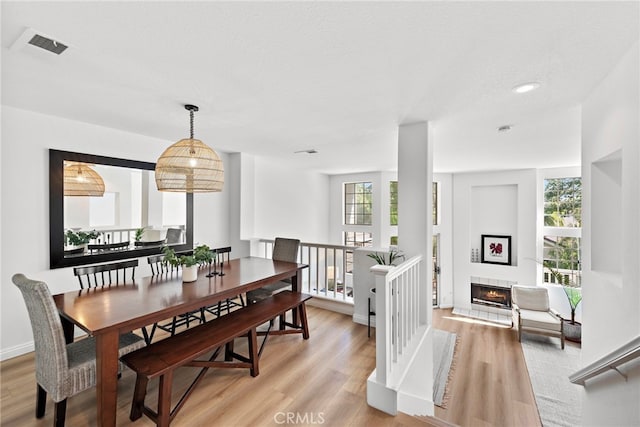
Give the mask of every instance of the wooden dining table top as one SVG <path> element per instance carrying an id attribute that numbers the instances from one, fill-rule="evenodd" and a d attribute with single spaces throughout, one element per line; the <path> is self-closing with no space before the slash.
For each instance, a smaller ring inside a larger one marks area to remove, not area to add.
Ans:
<path id="1" fill-rule="evenodd" d="M 261 287 L 269 283 L 293 277 L 308 265 L 254 257 L 248 257 L 231 260 L 224 264 L 223 276 L 206 277 L 209 272 L 209 268 L 200 268 L 197 281 L 183 283 L 181 272 L 177 271 L 151 276 L 136 278 L 121 284 L 80 290 L 54 295 L 54 299 L 60 313 L 64 318 L 92 335 L 96 335 L 117 329 L 122 333 L 136 329 L 170 317 L 198 309 Z M 298 282 L 293 280 L 294 286 Z"/>

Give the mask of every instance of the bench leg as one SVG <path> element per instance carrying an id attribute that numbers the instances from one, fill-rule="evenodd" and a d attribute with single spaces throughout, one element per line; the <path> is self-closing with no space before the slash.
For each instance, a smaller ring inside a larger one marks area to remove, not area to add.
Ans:
<path id="1" fill-rule="evenodd" d="M 304 303 L 304 302 L 297 307 L 297 311 L 299 314 L 300 320 L 302 324 L 303 334 L 303 338 L 305 339 L 309 339 L 309 330 L 306 312 L 306 307 Z"/>
<path id="2" fill-rule="evenodd" d="M 225 361 L 229 362 L 233 360 L 234 344 L 234 340 L 230 340 L 225 346 Z"/>
<path id="3" fill-rule="evenodd" d="M 251 363 L 250 374 L 254 377 L 259 375 L 259 368 L 258 364 L 259 360 L 257 340 L 257 334 L 255 326 L 249 331 L 248 336 L 248 344 L 249 356 Z"/>
<path id="4" fill-rule="evenodd" d="M 172 369 L 160 377 L 159 385 L 158 406 L 158 412 L 157 423 L 158 427 L 169 427 L 171 416 L 171 390 L 173 374 Z"/>
<path id="5" fill-rule="evenodd" d="M 143 414 L 144 402 L 147 390 L 148 379 L 145 375 L 137 374 L 133 397 L 132 405 L 130 415 L 130 420 L 134 421 L 140 418 Z"/>

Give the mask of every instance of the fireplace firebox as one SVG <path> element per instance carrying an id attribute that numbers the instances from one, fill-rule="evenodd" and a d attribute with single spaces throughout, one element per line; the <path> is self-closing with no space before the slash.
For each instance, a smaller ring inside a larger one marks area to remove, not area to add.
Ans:
<path id="1" fill-rule="evenodd" d="M 511 309 L 511 288 L 493 286 L 485 284 L 471 283 L 471 303 L 484 305 L 506 309 Z"/>

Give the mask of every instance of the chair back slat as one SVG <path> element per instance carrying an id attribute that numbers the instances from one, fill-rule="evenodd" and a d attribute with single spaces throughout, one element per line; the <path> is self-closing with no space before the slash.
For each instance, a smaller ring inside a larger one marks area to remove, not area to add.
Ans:
<path id="1" fill-rule="evenodd" d="M 131 280 L 135 281 L 135 269 L 138 265 L 138 259 L 114 263 L 93 265 L 74 268 L 74 275 L 78 277 L 81 289 L 108 285 L 125 283 L 127 280 L 127 270 L 131 269 Z M 120 271 L 123 274 L 120 276 Z"/>
<path id="2" fill-rule="evenodd" d="M 228 247 L 223 247 L 214 249 L 213 251 L 216 255 L 216 262 L 220 264 L 224 264 L 226 257 L 226 261 L 228 264 L 230 257 L 230 253 L 232 249 L 230 246 Z"/>

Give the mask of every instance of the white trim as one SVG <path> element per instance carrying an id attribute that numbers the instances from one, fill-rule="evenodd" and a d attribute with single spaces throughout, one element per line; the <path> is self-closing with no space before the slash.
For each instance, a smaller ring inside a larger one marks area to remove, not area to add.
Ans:
<path id="1" fill-rule="evenodd" d="M 29 342 L 25 343 L 8 348 L 0 351 L 0 361 L 4 361 L 9 359 L 23 355 L 34 351 L 34 340 Z"/>

